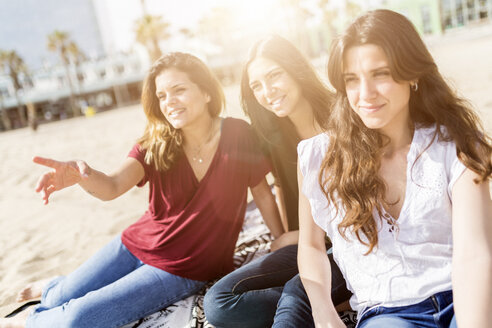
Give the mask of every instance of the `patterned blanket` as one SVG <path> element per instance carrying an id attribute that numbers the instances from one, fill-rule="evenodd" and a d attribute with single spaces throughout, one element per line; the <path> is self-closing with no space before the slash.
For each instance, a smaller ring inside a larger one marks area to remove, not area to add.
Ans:
<path id="1" fill-rule="evenodd" d="M 189 297 L 155 313 L 149 316 L 124 326 L 121 328 L 215 328 L 206 320 L 203 309 L 203 299 L 206 292 L 216 281 L 211 281 L 197 294 Z M 237 241 L 234 258 L 234 266 L 237 268 L 269 252 L 270 244 L 272 240 L 268 229 L 264 223 L 260 213 L 253 202 L 250 202 L 247 207 L 245 219 L 242 230 Z M 356 316 L 354 312 L 343 312 L 341 317 L 348 327 L 355 327 L 355 320 Z"/>

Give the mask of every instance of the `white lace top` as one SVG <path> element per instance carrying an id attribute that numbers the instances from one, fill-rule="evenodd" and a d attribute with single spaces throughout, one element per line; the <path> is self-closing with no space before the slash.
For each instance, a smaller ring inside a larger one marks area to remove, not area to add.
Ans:
<path id="1" fill-rule="evenodd" d="M 438 292 L 451 289 L 451 261 L 453 249 L 451 223 L 451 192 L 453 184 L 466 168 L 457 158 L 455 144 L 451 142 L 442 142 L 435 140 L 430 147 L 423 151 L 430 142 L 435 128 L 426 129 L 416 129 L 407 158 L 407 180 L 405 197 L 396 229 L 388 223 L 390 215 L 385 213 L 386 219 L 376 220 L 379 224 L 378 245 L 371 253 L 365 256 L 368 248 L 359 242 L 354 234 L 347 230 L 347 241 L 340 235 L 337 228 L 342 219 L 343 212 L 336 216 L 333 208 L 322 193 L 318 180 L 320 165 L 326 151 L 329 140 L 328 135 L 322 134 L 300 142 L 298 148 L 300 170 L 304 177 L 302 191 L 309 200 L 314 221 L 327 233 L 333 244 L 333 255 L 347 282 L 347 288 L 353 292 L 350 302 L 353 309 L 358 311 L 360 316 L 366 308 L 377 305 L 392 306 L 402 306 L 417 303 Z M 376 211 L 372 215 L 379 217 Z"/>

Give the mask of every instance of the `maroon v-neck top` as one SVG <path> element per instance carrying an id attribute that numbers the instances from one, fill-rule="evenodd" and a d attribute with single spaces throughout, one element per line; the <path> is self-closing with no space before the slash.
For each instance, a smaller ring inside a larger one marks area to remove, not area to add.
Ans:
<path id="1" fill-rule="evenodd" d="M 141 187 L 149 181 L 149 208 L 141 218 L 122 233 L 122 241 L 132 254 L 145 263 L 179 276 L 202 281 L 214 279 L 233 270 L 232 260 L 235 244 L 242 226 L 246 206 L 247 188 L 256 186 L 270 170 L 270 164 L 260 150 L 249 125 L 244 121 L 227 117 L 223 122 L 218 148 L 208 169 L 202 180 L 198 181 L 185 155 L 181 156 L 169 171 L 161 172 L 144 162 L 145 152 L 139 145 L 135 145 L 129 154 L 143 165 L 146 175 L 137 185 Z"/>

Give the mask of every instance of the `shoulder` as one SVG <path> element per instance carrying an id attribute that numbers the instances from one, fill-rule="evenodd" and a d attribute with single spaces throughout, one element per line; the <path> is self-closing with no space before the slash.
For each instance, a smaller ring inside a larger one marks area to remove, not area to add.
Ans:
<path id="1" fill-rule="evenodd" d="M 256 136 L 250 124 L 242 119 L 227 117 L 223 119 L 222 126 L 222 132 L 230 142 L 236 141 L 241 143 L 242 142 L 250 143 L 252 139 L 256 142 Z"/>
<path id="2" fill-rule="evenodd" d="M 145 149 L 138 143 L 134 145 L 130 151 L 128 156 L 130 157 L 139 158 L 145 156 L 146 152 L 146 149 Z"/>
<path id="3" fill-rule="evenodd" d="M 300 141 L 297 147 L 299 157 L 307 156 L 315 152 L 323 152 L 327 149 L 329 142 L 329 136 L 325 133 L 321 133 L 311 138 Z"/>
<path id="4" fill-rule="evenodd" d="M 241 119 L 227 117 L 223 119 L 222 126 L 223 141 L 224 145 L 228 145 L 228 147 L 244 149 L 248 149 L 252 147 L 259 148 L 259 142 L 257 137 L 249 123 Z"/>
<path id="5" fill-rule="evenodd" d="M 414 138 L 415 146 L 412 152 L 411 156 L 415 158 L 417 164 L 416 166 L 421 172 L 422 185 L 430 181 L 437 181 L 440 176 L 442 177 L 441 181 L 447 181 L 449 195 L 451 195 L 451 190 L 452 186 L 463 172 L 465 167 L 459 158 L 457 152 L 457 148 L 455 142 L 450 138 L 447 129 L 441 126 L 439 134 L 435 125 L 430 127 L 416 129 Z"/>
<path id="6" fill-rule="evenodd" d="M 233 131 L 246 131 L 244 130 L 250 131 L 251 127 L 249 123 L 241 119 L 230 117 L 227 117 L 223 118 L 223 128 L 226 129 Z"/>
<path id="7" fill-rule="evenodd" d="M 456 155 L 456 145 L 454 141 L 450 138 L 447 128 L 443 126 L 440 127 L 439 132 L 435 124 L 428 127 L 418 127 L 415 131 L 414 142 L 416 145 L 418 150 L 421 152 L 427 151 L 431 153 L 439 153 L 443 155 L 449 154 L 450 155 Z"/>
<path id="8" fill-rule="evenodd" d="M 329 136 L 325 133 L 323 133 L 308 139 L 303 140 L 299 143 L 297 148 L 299 161 L 299 165 L 302 173 L 303 173 L 304 177 L 308 171 L 318 171 L 322 161 L 324 157 L 329 144 Z"/>

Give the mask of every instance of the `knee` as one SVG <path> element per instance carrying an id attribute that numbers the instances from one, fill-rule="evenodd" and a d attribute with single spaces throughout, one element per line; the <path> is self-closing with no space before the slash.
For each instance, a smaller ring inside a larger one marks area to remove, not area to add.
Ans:
<path id="1" fill-rule="evenodd" d="M 61 311 L 61 320 L 62 324 L 59 326 L 66 328 L 94 327 L 111 325 L 112 316 L 108 312 L 108 307 L 100 306 L 94 302 L 87 302 L 80 299 L 74 299 L 58 307 Z"/>
<path id="2" fill-rule="evenodd" d="M 207 292 L 204 297 L 203 307 L 205 315 L 209 323 L 215 326 L 220 327 L 225 327 L 231 318 L 232 312 L 232 308 L 228 305 L 234 297 L 230 291 L 223 290 L 220 285 L 215 284 Z"/>
<path id="3" fill-rule="evenodd" d="M 303 299 L 307 298 L 307 294 L 306 293 L 299 275 L 296 275 L 286 283 L 284 287 L 283 293 L 282 295 L 295 297 L 297 299 Z"/>

